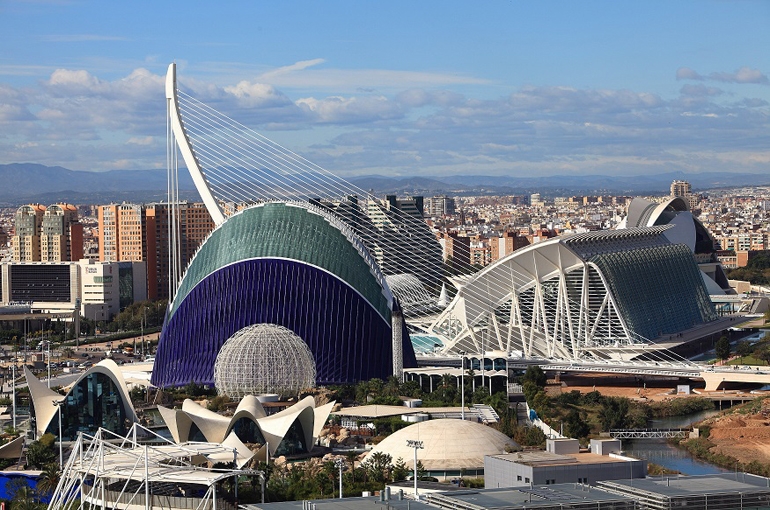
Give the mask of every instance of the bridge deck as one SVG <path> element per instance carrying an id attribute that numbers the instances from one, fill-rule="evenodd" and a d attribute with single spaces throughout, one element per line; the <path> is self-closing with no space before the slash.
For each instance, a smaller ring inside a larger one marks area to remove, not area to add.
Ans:
<path id="1" fill-rule="evenodd" d="M 687 428 L 670 429 L 613 429 L 609 431 L 609 435 L 616 439 L 665 439 L 683 437 L 687 437 L 693 429 Z"/>

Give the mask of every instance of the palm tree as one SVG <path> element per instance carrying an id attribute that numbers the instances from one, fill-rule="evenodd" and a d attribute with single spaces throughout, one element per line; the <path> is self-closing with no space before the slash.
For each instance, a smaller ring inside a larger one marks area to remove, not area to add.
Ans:
<path id="1" fill-rule="evenodd" d="M 17 489 L 13 495 L 11 507 L 15 510 L 39 510 L 42 506 L 35 502 L 35 493 L 32 488 L 31 488 L 25 484 Z"/>
<path id="2" fill-rule="evenodd" d="M 61 477 L 61 473 L 59 467 L 56 463 L 50 463 L 45 465 L 43 470 L 38 480 L 37 489 L 42 497 L 53 494 L 58 484 Z"/>

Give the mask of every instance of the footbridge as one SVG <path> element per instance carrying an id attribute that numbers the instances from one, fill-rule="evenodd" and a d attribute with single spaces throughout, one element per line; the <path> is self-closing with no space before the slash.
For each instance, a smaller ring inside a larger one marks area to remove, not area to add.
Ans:
<path id="1" fill-rule="evenodd" d="M 705 391 L 716 391 L 725 388 L 725 384 L 745 384 L 770 385 L 770 367 L 760 367 L 744 365 L 722 366 L 703 365 L 690 362 L 663 362 L 560 360 L 537 358 L 507 358 L 507 369 L 525 370 L 530 366 L 540 366 L 544 371 L 551 372 L 593 373 L 681 378 L 705 382 Z M 418 358 L 418 364 L 422 367 L 459 367 L 460 357 L 437 357 L 427 356 Z M 487 371 L 487 375 L 494 372 Z"/>
<path id="2" fill-rule="evenodd" d="M 670 428 L 666 429 L 611 429 L 608 434 L 615 439 L 667 439 L 688 437 L 692 429 L 690 428 Z"/>
<path id="3" fill-rule="evenodd" d="M 724 388 L 725 384 L 734 383 L 770 385 L 770 367 L 760 367 L 744 365 L 738 365 L 719 367 L 689 363 L 647 363 L 629 362 L 625 363 L 612 361 L 604 362 L 562 362 L 551 360 L 512 360 L 509 364 L 509 368 L 519 368 L 524 369 L 533 364 L 537 364 L 547 371 L 579 372 L 594 373 L 606 373 L 660 377 L 676 377 L 697 380 L 703 380 L 706 384 L 705 391 L 716 391 Z"/>

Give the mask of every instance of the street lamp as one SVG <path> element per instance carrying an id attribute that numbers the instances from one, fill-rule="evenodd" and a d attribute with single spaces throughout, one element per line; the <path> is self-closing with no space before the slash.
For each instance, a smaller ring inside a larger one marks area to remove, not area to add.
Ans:
<path id="1" fill-rule="evenodd" d="M 63 471 L 63 457 L 62 434 L 62 410 L 65 403 L 65 399 L 57 400 L 51 401 L 56 408 L 57 406 L 59 433 L 59 462 L 60 472 Z"/>
<path id="2" fill-rule="evenodd" d="M 413 474 L 414 482 L 414 495 L 416 500 L 419 500 L 418 489 L 418 470 L 417 466 L 418 462 L 417 457 L 417 449 L 424 449 L 423 441 L 419 440 L 407 440 L 407 447 L 410 447 L 414 449 L 414 476 Z"/>
<path id="3" fill-rule="evenodd" d="M 12 424 L 15 432 L 17 424 L 16 417 L 17 412 L 16 399 L 16 366 L 18 355 L 12 365 L 12 411 L 13 409 Z"/>
<path id="4" fill-rule="evenodd" d="M 335 459 L 335 465 L 339 470 L 339 498 L 343 500 L 343 470 L 345 466 L 345 461 L 341 458 Z"/>
<path id="5" fill-rule="evenodd" d="M 464 391 L 464 363 L 466 351 L 460 351 L 461 361 L 461 419 L 465 421 Z"/>

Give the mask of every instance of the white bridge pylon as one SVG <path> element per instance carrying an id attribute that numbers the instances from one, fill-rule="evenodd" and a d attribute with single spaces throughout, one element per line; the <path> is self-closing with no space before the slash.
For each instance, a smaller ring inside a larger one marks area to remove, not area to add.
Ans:
<path id="1" fill-rule="evenodd" d="M 177 93 L 176 72 L 176 63 L 171 63 L 168 68 L 165 88 L 166 92 L 167 108 L 172 137 L 172 147 L 175 141 L 193 180 L 194 184 L 215 224 L 219 225 L 224 221 L 225 217 L 210 189 L 196 157 L 193 151 L 187 134 L 184 129 L 179 109 L 179 102 Z"/>
<path id="2" fill-rule="evenodd" d="M 169 148 L 169 202 L 174 203 L 178 194 L 178 162 L 175 155 L 180 154 L 206 207 L 215 223 L 220 224 L 229 216 L 245 207 L 266 202 L 293 202 L 310 203 L 333 214 L 348 225 L 380 267 L 382 273 L 400 289 L 399 302 L 406 317 L 418 314 L 435 313 L 442 281 L 441 247 L 415 205 L 402 209 L 397 200 L 384 200 L 350 183 L 235 121 L 179 90 L 175 65 L 170 64 L 166 78 Z"/>

